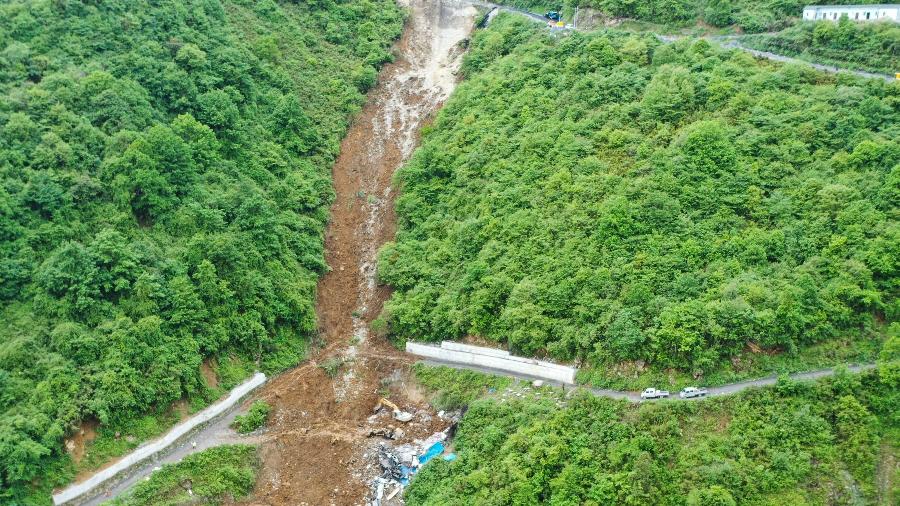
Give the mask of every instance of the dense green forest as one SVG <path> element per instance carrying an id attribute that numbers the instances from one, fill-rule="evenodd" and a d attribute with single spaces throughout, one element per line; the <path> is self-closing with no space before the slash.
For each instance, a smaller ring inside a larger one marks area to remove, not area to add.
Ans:
<path id="1" fill-rule="evenodd" d="M 384 312 L 390 330 L 397 338 L 436 341 L 474 335 L 505 344 L 516 353 L 579 361 L 587 365 L 643 362 L 657 369 L 676 368 L 696 375 L 734 364 L 728 359 L 750 347 L 788 355 L 801 354 L 806 346 L 852 335 L 881 340 L 884 324 L 900 317 L 898 262 L 900 255 L 900 86 L 756 60 L 744 52 L 721 50 L 700 39 L 661 45 L 652 36 L 602 32 L 553 38 L 517 16 L 499 16 L 491 27 L 474 36 L 463 70 L 467 77 L 423 136 L 422 146 L 397 176 L 399 233 L 379 254 L 379 276 L 396 289 Z"/>
<path id="2" fill-rule="evenodd" d="M 251 493 L 255 484 L 259 465 L 259 457 L 255 447 L 248 445 L 231 445 L 211 448 L 186 457 L 180 462 L 163 466 L 159 471 L 153 473 L 147 481 L 141 482 L 123 496 L 110 502 L 110 506 L 154 506 L 209 505 L 229 504 Z"/>
<path id="3" fill-rule="evenodd" d="M 900 71 L 900 25 L 891 22 L 869 23 L 857 23 L 843 17 L 838 23 L 824 21 L 799 23 L 775 34 L 764 34 L 744 36 L 741 40 L 744 45 L 754 48 L 797 57 L 816 63 L 829 64 L 867 71 L 893 74 Z"/>
<path id="4" fill-rule="evenodd" d="M 801 16 L 803 8 L 810 2 L 794 0 L 536 0 L 507 0 L 500 3 L 528 9 L 542 13 L 550 9 L 562 9 L 570 18 L 576 5 L 596 9 L 611 17 L 634 19 L 667 26 L 671 28 L 703 23 L 715 27 L 734 26 L 749 33 L 777 30 L 788 26 Z M 825 1 L 828 4 L 851 4 L 859 2 L 852 0 Z"/>
<path id="5" fill-rule="evenodd" d="M 579 394 L 567 400 L 554 389 L 518 390 L 520 396 L 494 394 L 470 404 L 452 442 L 458 457 L 453 463 L 436 458 L 419 472 L 403 496 L 409 505 L 608 505 L 678 505 L 699 506 L 848 504 L 897 504 L 900 499 L 900 477 L 895 464 L 900 452 L 900 401 L 897 362 L 861 376 L 843 373 L 817 384 L 780 380 L 776 386 L 749 390 L 736 395 L 689 402 L 667 401 L 636 404 Z M 425 384 L 434 389 L 477 388 L 477 381 L 467 372 L 456 387 L 450 370 L 426 374 Z M 440 375 L 440 385 L 428 380 Z M 491 384 L 492 378 L 483 377 L 484 384 Z"/>
<path id="6" fill-rule="evenodd" d="M 63 439 L 83 420 L 97 420 L 105 427 L 118 427 L 145 412 L 163 412 L 179 398 L 208 399 L 211 391 L 201 375 L 201 362 L 207 357 L 228 356 L 271 372 L 294 364 L 303 357 L 308 339 L 315 332 L 314 293 L 317 278 L 325 269 L 321 236 L 333 195 L 329 170 L 352 114 L 359 110 L 381 64 L 390 58 L 389 45 L 402 29 L 403 15 L 392 0 L 289 2 L 246 0 L 11 0 L 0 3 L 0 416 L 0 504 L 43 504 L 49 501 L 48 488 L 72 476 L 72 466 L 62 449 Z"/>

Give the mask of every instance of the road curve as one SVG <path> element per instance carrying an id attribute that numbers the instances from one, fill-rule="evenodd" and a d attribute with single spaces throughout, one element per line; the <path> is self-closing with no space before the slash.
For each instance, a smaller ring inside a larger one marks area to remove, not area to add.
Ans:
<path id="1" fill-rule="evenodd" d="M 896 81 L 896 77 L 886 74 L 874 73 L 815 63 L 800 59 L 770 52 L 750 48 L 745 46 L 737 39 L 729 36 L 730 37 L 703 37 L 709 40 L 717 41 L 725 48 L 739 49 L 758 57 L 780 62 L 805 64 L 823 72 L 832 73 L 844 73 L 853 74 L 863 78 L 880 79 L 890 82 Z"/>
<path id="2" fill-rule="evenodd" d="M 881 79 L 887 82 L 893 82 L 897 80 L 893 75 L 874 73 L 811 62 L 801 59 L 746 47 L 734 36 L 702 36 L 703 39 L 719 43 L 724 48 L 737 49 L 747 52 L 757 57 L 785 63 L 796 63 L 810 66 L 817 70 L 833 74 L 842 73 L 853 74 L 860 77 L 872 79 Z M 500 5 L 489 2 L 483 2 L 473 1 L 472 4 L 481 7 L 490 8 L 495 10 L 519 14 L 537 22 L 546 23 L 547 19 L 542 15 L 518 8 Z M 670 43 L 688 36 L 674 35 L 665 35 L 654 33 L 655 37 L 662 42 Z"/>
<path id="3" fill-rule="evenodd" d="M 569 386 L 539 378 L 516 374 L 489 368 L 447 362 L 429 359 L 419 362 L 431 366 L 444 366 L 464 370 L 470 370 L 498 376 L 503 376 L 525 381 L 532 381 L 538 379 L 545 383 L 560 387 L 587 391 L 596 396 L 627 400 L 631 402 L 642 402 L 639 392 L 592 388 L 585 386 Z M 753 387 L 761 387 L 775 385 L 780 375 L 771 375 L 763 378 L 748 380 L 720 386 L 707 388 L 709 397 L 731 395 Z M 806 381 L 815 380 L 835 374 L 837 367 L 797 373 L 787 375 L 792 379 L 798 381 Z M 877 364 L 846 365 L 848 371 L 856 373 L 875 368 Z M 700 398 L 682 399 L 677 396 L 677 392 L 673 392 L 672 400 L 696 400 Z"/>

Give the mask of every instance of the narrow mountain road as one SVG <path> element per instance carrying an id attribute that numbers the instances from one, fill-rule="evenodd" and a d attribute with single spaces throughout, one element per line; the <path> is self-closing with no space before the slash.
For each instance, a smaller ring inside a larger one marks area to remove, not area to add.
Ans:
<path id="1" fill-rule="evenodd" d="M 824 72 L 836 74 L 841 73 L 853 74 L 863 78 L 876 79 L 881 79 L 887 82 L 893 82 L 897 80 L 895 76 L 885 74 L 869 72 L 816 63 L 793 57 L 755 49 L 744 46 L 736 36 L 725 35 L 727 36 L 702 36 L 703 39 L 716 42 L 726 48 L 737 49 L 747 52 L 757 57 L 785 63 L 791 63 L 807 65 Z M 544 23 L 548 22 L 542 15 L 522 9 L 494 4 L 489 2 L 472 2 L 476 5 L 483 7 L 492 8 L 498 11 L 509 12 L 519 14 L 537 22 Z M 668 44 L 688 36 L 654 34 L 658 40 Z"/>
<path id="2" fill-rule="evenodd" d="M 776 385 L 779 375 L 772 375 L 762 378 L 749 380 L 708 388 L 708 397 L 734 394 L 750 388 Z M 552 384 L 558 386 L 563 386 L 562 384 L 534 377 L 519 375 L 508 372 L 483 367 L 452 363 L 429 359 L 420 362 L 432 366 L 444 366 L 459 369 L 476 371 L 488 374 L 508 377 L 524 381 L 530 381 L 540 379 L 546 384 Z M 573 386 L 565 385 L 566 388 L 588 391 L 595 396 L 627 400 L 633 402 L 642 402 L 639 392 L 592 388 L 584 385 Z M 799 381 L 810 381 L 826 377 L 835 374 L 837 368 L 827 368 L 813 371 L 796 373 L 788 375 L 791 379 Z M 847 370 L 856 373 L 876 368 L 876 364 L 864 364 L 862 365 L 848 365 Z M 696 400 L 700 398 L 680 399 L 677 392 L 672 392 L 672 400 Z M 664 389 L 667 385 L 657 385 Z"/>
<path id="3" fill-rule="evenodd" d="M 880 79 L 890 82 L 896 81 L 896 77 L 885 74 L 874 73 L 814 63 L 802 59 L 754 49 L 744 46 L 737 38 L 730 36 L 725 37 L 704 37 L 708 40 L 719 42 L 723 47 L 737 49 L 747 52 L 757 57 L 782 62 L 808 65 L 820 71 L 837 74 L 842 73 L 853 74 L 863 78 Z"/>

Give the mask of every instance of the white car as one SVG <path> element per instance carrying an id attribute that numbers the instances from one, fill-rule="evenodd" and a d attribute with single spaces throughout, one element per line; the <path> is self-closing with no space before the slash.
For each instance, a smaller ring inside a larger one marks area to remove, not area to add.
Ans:
<path id="1" fill-rule="evenodd" d="M 693 387 L 686 387 L 680 391 L 679 396 L 682 399 L 698 397 L 704 397 L 709 393 L 705 388 Z"/>
<path id="2" fill-rule="evenodd" d="M 640 395 L 642 399 L 651 399 L 668 398 L 670 394 L 668 390 L 658 390 L 654 388 L 646 388 Z"/>

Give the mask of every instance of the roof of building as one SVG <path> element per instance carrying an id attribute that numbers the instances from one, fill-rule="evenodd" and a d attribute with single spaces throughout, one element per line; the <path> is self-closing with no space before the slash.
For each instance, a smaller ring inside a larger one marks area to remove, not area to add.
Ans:
<path id="1" fill-rule="evenodd" d="M 850 7 L 859 8 L 863 7 L 870 8 L 900 8 L 900 4 L 852 4 L 838 5 L 835 4 L 831 5 L 808 5 L 804 7 L 804 9 L 813 8 L 846 8 Z"/>

